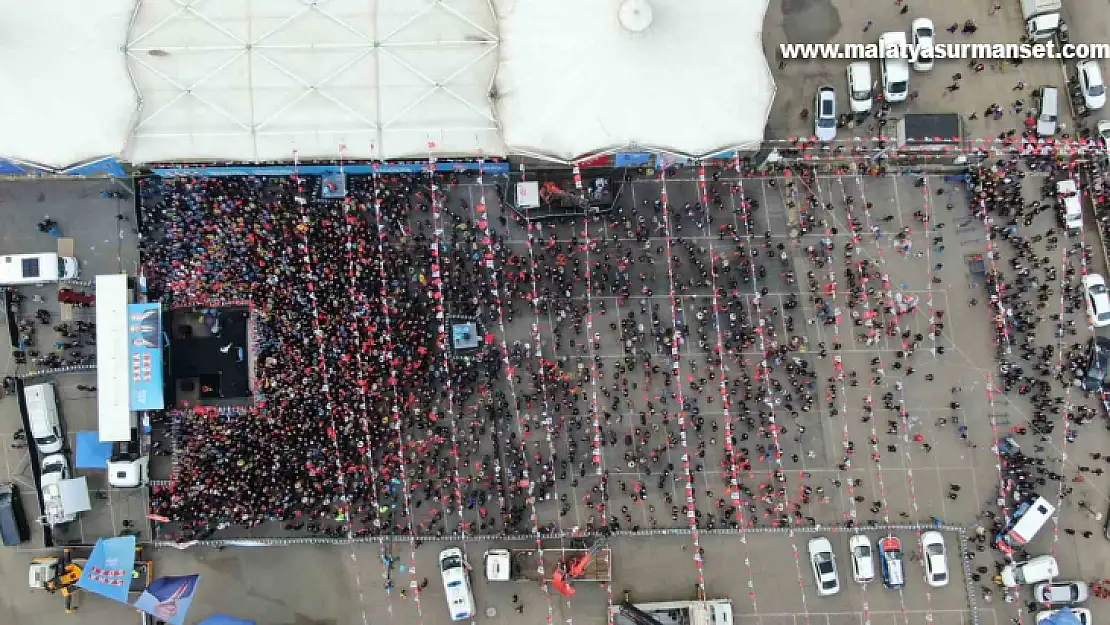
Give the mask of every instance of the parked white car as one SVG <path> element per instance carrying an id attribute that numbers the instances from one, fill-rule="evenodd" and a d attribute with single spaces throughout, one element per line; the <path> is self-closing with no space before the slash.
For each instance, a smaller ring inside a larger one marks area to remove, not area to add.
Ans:
<path id="1" fill-rule="evenodd" d="M 904 31 L 894 31 L 881 34 L 879 44 L 885 55 L 881 60 L 883 94 L 886 101 L 894 103 L 905 101 L 910 93 L 908 88 L 910 69 L 908 60 L 901 55 L 907 44 L 907 39 Z"/>
<path id="2" fill-rule="evenodd" d="M 935 44 L 935 29 L 932 20 L 927 18 L 915 18 L 911 24 L 912 43 L 917 51 L 917 58 L 913 63 L 913 68 L 917 71 L 928 71 L 932 69 L 934 61 L 932 54 L 932 49 Z"/>
<path id="3" fill-rule="evenodd" d="M 837 130 L 836 92 L 833 87 L 825 85 L 818 88 L 815 100 L 815 135 L 819 141 L 831 141 L 836 139 Z"/>
<path id="4" fill-rule="evenodd" d="M 936 531 L 927 531 L 922 533 L 921 538 L 922 559 L 925 572 L 925 580 L 928 585 L 938 587 L 946 586 L 949 581 L 949 575 L 946 556 L 947 552 L 945 543 L 942 534 Z"/>
<path id="5" fill-rule="evenodd" d="M 818 596 L 829 596 L 837 594 L 840 590 L 838 574 L 836 566 L 836 560 L 830 541 L 823 537 L 815 537 L 808 542 L 808 552 L 816 583 Z"/>
<path id="6" fill-rule="evenodd" d="M 1081 90 L 1087 109 L 1098 110 L 1104 107 L 1106 103 L 1106 87 L 1101 74 L 1101 69 L 1096 60 L 1087 60 L 1077 63 L 1077 72 Z"/>
<path id="7" fill-rule="evenodd" d="M 1110 293 L 1104 279 L 1101 275 L 1092 273 L 1087 275 L 1082 279 L 1086 295 L 1087 314 L 1095 328 L 1110 325 Z"/>
<path id="8" fill-rule="evenodd" d="M 850 64 L 847 69 L 847 76 L 850 110 L 855 113 L 869 113 L 873 104 L 873 85 L 870 62 L 864 61 L 858 61 Z"/>
<path id="9" fill-rule="evenodd" d="M 64 479 L 70 479 L 71 475 L 70 466 L 68 460 L 64 454 L 58 453 L 45 456 L 41 462 L 41 473 L 43 481 L 47 481 L 47 475 L 50 481 L 54 481 Z"/>
<path id="10" fill-rule="evenodd" d="M 849 546 L 851 554 L 852 568 L 853 580 L 858 583 L 868 583 L 874 580 L 875 573 L 873 548 L 867 536 L 856 533 L 849 540 Z"/>
<path id="11" fill-rule="evenodd" d="M 1097 124 L 1097 131 L 1099 136 L 1103 142 L 1103 147 L 1110 147 L 1110 120 L 1104 120 L 1099 120 Z"/>
<path id="12" fill-rule="evenodd" d="M 1000 574 L 1004 587 L 1011 588 L 1047 581 L 1059 575 L 1058 563 L 1052 555 L 1041 555 L 1022 562 L 1013 562 L 1004 567 Z"/>

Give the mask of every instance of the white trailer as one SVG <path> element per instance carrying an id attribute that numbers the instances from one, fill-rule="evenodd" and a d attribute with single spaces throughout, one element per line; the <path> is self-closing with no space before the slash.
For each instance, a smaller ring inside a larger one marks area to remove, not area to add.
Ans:
<path id="1" fill-rule="evenodd" d="M 684 625 L 733 625 L 733 614 L 731 600 L 725 599 L 713 599 L 701 601 L 676 601 L 643 603 L 637 602 L 633 604 L 627 601 L 609 606 L 610 621 L 616 625 L 670 625 L 678 623 Z"/>

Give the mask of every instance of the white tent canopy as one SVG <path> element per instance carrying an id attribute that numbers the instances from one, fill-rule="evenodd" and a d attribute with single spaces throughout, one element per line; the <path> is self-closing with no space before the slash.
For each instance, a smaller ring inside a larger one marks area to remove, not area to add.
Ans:
<path id="1" fill-rule="evenodd" d="M 0 101 L 0 156 L 50 166 L 63 166 L 98 157 L 120 154 L 124 148 L 129 126 L 135 113 L 137 98 L 128 77 L 126 64 L 120 50 L 136 0 L 49 0 L 41 3 L 22 0 L 0 0 L 0 15 L 4 16 L 0 30 L 0 46 L 4 60 L 0 67 L 0 84 L 5 85 Z"/>
<path id="2" fill-rule="evenodd" d="M 736 147 L 752 147 L 760 141 L 774 89 L 759 37 L 768 0 L 331 0 L 56 0 L 44 3 L 0 0 L 6 19 L 0 39 L 10 61 L 0 70 L 7 92 L 1 108 L 0 157 L 62 167 L 95 157 L 114 156 L 136 163 L 226 161 L 249 162 L 446 156 L 536 154 L 567 160 L 602 150 L 633 148 L 699 155 Z"/>
<path id="3" fill-rule="evenodd" d="M 498 39 L 495 16 L 484 0 L 142 0 L 127 45 L 127 56 L 144 105 L 126 155 L 132 161 L 147 162 L 179 159 L 256 161 L 291 160 L 295 149 L 299 158 L 394 158 L 427 156 L 430 145 L 436 153 L 473 154 L 480 148 L 494 154 L 504 152 L 489 93 L 496 68 Z"/>
<path id="4" fill-rule="evenodd" d="M 502 43 L 497 80 L 498 110 L 509 149 L 572 159 L 588 153 L 635 146 L 693 156 L 706 155 L 733 148 L 752 148 L 762 140 L 775 85 L 763 53 L 761 33 L 768 0 L 557 0 L 496 0 Z"/>

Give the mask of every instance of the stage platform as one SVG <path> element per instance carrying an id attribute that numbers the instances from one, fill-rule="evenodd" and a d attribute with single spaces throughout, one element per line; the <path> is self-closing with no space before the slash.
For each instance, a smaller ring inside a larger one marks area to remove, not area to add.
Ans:
<path id="1" fill-rule="evenodd" d="M 245 307 L 226 308 L 196 308 L 173 311 L 170 315 L 171 346 L 170 353 L 170 375 L 173 381 L 171 387 L 175 405 L 187 401 L 190 405 L 224 404 L 229 401 L 249 399 L 252 395 L 249 375 L 250 345 L 248 338 L 249 310 Z"/>

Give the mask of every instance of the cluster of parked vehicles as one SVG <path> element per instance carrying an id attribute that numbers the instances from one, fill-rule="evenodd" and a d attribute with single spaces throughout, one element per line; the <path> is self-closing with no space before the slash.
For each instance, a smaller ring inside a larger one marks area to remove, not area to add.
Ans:
<path id="1" fill-rule="evenodd" d="M 1092 625 L 1091 611 L 1078 605 L 1087 601 L 1090 595 L 1089 585 L 1083 581 L 1054 581 L 1060 575 L 1057 560 L 1052 555 L 1041 555 L 1019 562 L 1014 562 L 1004 567 L 1000 575 L 1002 584 L 1008 588 L 1031 585 L 1033 589 L 1033 599 L 1043 609 L 1036 613 L 1036 621 L 1040 622 L 1055 616 L 1062 610 L 1068 610 L 1073 613 L 1081 625 Z"/>
<path id="2" fill-rule="evenodd" d="M 910 94 L 909 85 L 911 65 L 915 71 L 930 71 L 934 65 L 931 56 L 922 56 L 911 60 L 899 55 L 881 59 L 881 86 L 883 100 L 892 103 L 905 102 Z M 850 112 L 854 116 L 864 116 L 872 110 L 874 97 L 871 64 L 867 61 L 855 61 L 847 67 L 847 82 Z M 836 91 L 834 87 L 825 85 L 818 88 L 814 108 L 815 137 L 822 142 L 836 139 L 838 115 Z M 879 48 L 883 50 L 899 49 L 904 51 L 911 42 L 920 49 L 934 46 L 935 30 L 932 20 L 925 18 L 917 18 L 911 24 L 910 37 L 904 32 L 884 32 L 879 39 Z"/>
<path id="3" fill-rule="evenodd" d="M 903 589 L 906 582 L 905 556 L 900 539 L 892 536 L 882 537 L 873 544 L 865 534 L 854 534 L 848 540 L 852 578 L 856 583 L 863 584 L 873 582 L 878 574 L 884 587 L 890 589 Z M 808 542 L 808 553 L 816 584 L 818 596 L 830 596 L 840 592 L 840 582 L 836 556 L 829 538 L 818 536 Z M 942 534 L 937 531 L 925 531 L 920 536 L 920 550 L 917 554 L 922 562 L 924 582 L 931 587 L 943 587 L 949 583 L 949 571 L 947 561 L 947 548 Z"/>

